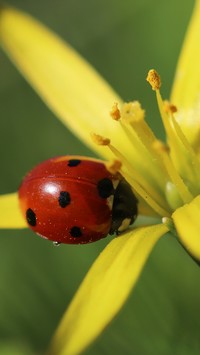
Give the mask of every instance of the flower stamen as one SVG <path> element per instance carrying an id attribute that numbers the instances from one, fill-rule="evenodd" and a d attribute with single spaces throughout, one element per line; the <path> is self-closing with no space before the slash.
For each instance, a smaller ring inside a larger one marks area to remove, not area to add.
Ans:
<path id="1" fill-rule="evenodd" d="M 114 103 L 114 104 L 110 112 L 110 114 L 112 118 L 113 119 L 117 121 L 121 118 L 121 114 L 119 109 L 118 107 L 118 103 Z"/>
<path id="2" fill-rule="evenodd" d="M 188 203 L 193 199 L 193 195 L 190 192 L 175 168 L 169 155 L 169 147 L 161 142 L 161 141 L 158 140 L 154 142 L 153 147 L 161 156 L 166 169 L 172 181 L 176 187 L 184 203 Z"/>
<path id="3" fill-rule="evenodd" d="M 133 146 L 134 152 L 140 152 L 141 156 L 145 157 L 145 166 L 152 178 L 151 182 L 155 187 L 158 192 L 158 187 L 160 187 L 159 198 L 157 199 L 161 204 L 167 208 L 167 206 L 161 192 L 163 188 L 163 180 L 167 182 L 169 178 L 164 168 L 162 160 L 159 154 L 151 147 L 156 138 L 153 132 L 145 120 L 145 112 L 138 101 L 132 101 L 134 102 L 124 103 L 122 106 L 120 114 L 118 114 L 118 121 L 125 133 L 127 138 Z M 115 105 L 114 108 L 118 110 L 118 106 Z M 142 175 L 144 176 L 144 172 L 141 168 Z"/>
<path id="4" fill-rule="evenodd" d="M 127 173 L 123 173 L 123 175 L 128 183 L 131 185 L 138 195 L 142 197 L 146 202 L 159 216 L 164 217 L 162 216 L 170 217 L 170 213 L 165 209 L 158 204 L 149 194 L 149 190 L 148 192 L 135 180 L 129 175 Z"/>
<path id="5" fill-rule="evenodd" d="M 158 106 L 165 130 L 169 138 L 174 136 L 174 131 L 171 125 L 168 114 L 172 109 L 172 105 L 170 108 L 169 104 L 167 108 L 166 103 L 167 102 L 164 102 L 162 98 L 159 90 L 161 86 L 161 83 L 159 74 L 153 69 L 148 72 L 147 78 L 146 80 L 148 81 L 152 88 L 156 93 L 156 95 Z"/>
<path id="6" fill-rule="evenodd" d="M 148 81 L 152 88 L 152 90 L 156 91 L 160 89 L 161 85 L 161 79 L 159 75 L 156 70 L 152 69 L 150 70 L 149 70 L 146 80 Z"/>
<path id="7" fill-rule="evenodd" d="M 199 179 L 200 163 L 192 147 L 188 141 L 182 130 L 180 126 L 176 120 L 173 114 L 171 112 L 170 118 L 175 131 L 180 141 L 183 145 L 186 150 L 189 154 L 189 161 L 191 164 L 191 169 L 193 172 L 195 179 L 196 177 L 196 181 L 197 185 L 199 183 Z"/>
<path id="8" fill-rule="evenodd" d="M 120 170 L 121 174 L 138 194 L 150 205 L 153 210 L 161 216 L 170 214 L 167 211 L 167 207 L 162 207 L 163 203 L 163 200 L 159 194 L 156 189 L 154 189 L 152 185 L 148 183 L 148 180 L 146 179 L 135 169 L 133 167 L 121 153 L 111 144 L 110 139 L 101 136 L 97 134 L 93 133 L 91 136 L 95 143 L 99 145 L 107 146 L 122 164 Z"/>
<path id="9" fill-rule="evenodd" d="M 135 145 L 135 133 L 139 140 L 146 149 L 151 155 L 152 160 L 156 163 L 163 169 L 163 163 L 161 158 L 160 160 L 160 155 L 152 148 L 153 144 L 157 139 L 153 132 L 149 126 L 146 122 L 144 118 L 145 112 L 141 107 L 140 102 L 134 101 L 136 102 L 132 102 L 124 104 L 122 109 L 121 116 L 122 117 L 121 121 L 126 134 L 131 140 Z"/>
<path id="10" fill-rule="evenodd" d="M 96 144 L 99 145 L 106 146 L 110 144 L 110 139 L 102 136 L 98 134 L 94 133 L 91 133 L 91 137 Z"/>
<path id="11" fill-rule="evenodd" d="M 114 175 L 117 174 L 120 170 L 122 166 L 122 162 L 119 160 L 114 160 L 112 161 L 106 162 L 105 164 L 106 168 L 110 173 Z"/>
<path id="12" fill-rule="evenodd" d="M 177 112 L 177 107 L 171 103 L 167 100 L 166 100 L 162 103 L 164 104 L 164 108 L 165 112 L 169 114 L 173 114 L 173 113 Z"/>
<path id="13" fill-rule="evenodd" d="M 170 103 L 164 102 L 160 93 L 159 88 L 161 87 L 161 83 L 160 79 L 159 79 L 159 83 L 156 87 L 155 81 L 157 80 L 155 78 L 160 78 L 157 72 L 154 70 L 150 70 L 147 77 L 147 80 L 155 91 L 159 110 L 168 139 L 168 141 L 170 148 L 170 155 L 169 159 L 172 164 L 173 157 L 178 157 L 179 163 L 177 164 L 181 164 L 181 168 L 173 167 L 173 170 L 177 170 L 176 173 L 180 175 L 179 170 L 181 171 L 181 175 L 185 176 L 189 179 L 193 186 L 199 186 L 199 179 L 200 163 L 194 151 L 180 127 L 174 116 L 174 114 L 177 110 L 175 106 Z M 150 81 L 153 76 L 154 80 Z M 187 188 L 185 184 L 185 191 Z M 179 175 L 179 178 L 183 181 Z"/>

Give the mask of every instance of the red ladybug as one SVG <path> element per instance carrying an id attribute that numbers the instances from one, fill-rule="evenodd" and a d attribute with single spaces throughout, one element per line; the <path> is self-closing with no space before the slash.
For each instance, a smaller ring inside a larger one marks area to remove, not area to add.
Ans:
<path id="1" fill-rule="evenodd" d="M 93 242 L 107 236 L 107 234 L 119 233 L 125 230 L 135 219 L 137 215 L 137 200 L 130 186 L 119 174 L 113 175 L 108 172 L 103 162 L 97 160 L 79 156 L 61 156 L 44 161 L 27 174 L 22 183 L 19 189 L 19 200 L 21 210 L 30 228 L 39 235 L 57 243 L 81 244 Z"/>

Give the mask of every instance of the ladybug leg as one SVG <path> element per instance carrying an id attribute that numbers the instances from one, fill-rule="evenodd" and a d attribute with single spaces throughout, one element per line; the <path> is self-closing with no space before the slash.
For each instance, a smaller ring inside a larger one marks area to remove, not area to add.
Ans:
<path id="1" fill-rule="evenodd" d="M 118 230 L 116 230 L 116 236 L 119 236 L 122 232 Z"/>

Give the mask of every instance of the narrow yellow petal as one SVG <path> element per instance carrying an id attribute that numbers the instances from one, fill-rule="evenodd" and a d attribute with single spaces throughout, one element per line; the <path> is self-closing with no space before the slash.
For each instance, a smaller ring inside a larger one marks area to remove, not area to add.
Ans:
<path id="1" fill-rule="evenodd" d="M 0 11 L 0 39 L 1 45 L 22 73 L 54 113 L 84 141 L 91 146 L 93 150 L 100 152 L 102 156 L 112 156 L 109 152 L 99 147 L 91 140 L 90 135 L 91 131 L 103 134 L 111 132 L 115 134 L 117 139 L 121 131 L 109 116 L 109 112 L 114 102 L 121 102 L 120 98 L 93 68 L 67 44 L 51 31 L 28 15 L 24 13 L 11 8 L 2 7 Z M 122 145 L 126 145 L 125 137 L 120 138 Z"/>
<path id="2" fill-rule="evenodd" d="M 195 259 L 200 260 L 200 217 L 199 219 L 200 213 L 200 196 L 197 196 L 192 202 L 183 206 L 178 209 L 173 213 L 172 217 L 174 221 L 176 229 L 178 233 L 179 238 L 183 245 L 188 251 Z"/>
<path id="3" fill-rule="evenodd" d="M 3 229 L 18 229 L 25 228 L 28 226 L 27 225 L 19 209 L 18 202 L 18 198 L 17 193 L 10 193 L 12 194 L 0 195 L 0 228 Z"/>
<path id="4" fill-rule="evenodd" d="M 49 353 L 60 355 L 69 355 L 78 354 L 84 350 L 103 330 L 110 322 L 123 305 L 129 295 L 131 290 L 135 284 L 146 261 L 153 247 L 160 237 L 168 231 L 166 225 L 154 225 L 136 229 L 114 239 L 104 250 L 97 259 L 88 273 L 65 314 L 53 338 Z"/>
<path id="5" fill-rule="evenodd" d="M 200 90 L 200 64 L 199 66 L 200 58 L 200 1 L 197 0 L 193 15 L 188 30 L 182 50 L 178 64 L 171 98 L 171 101 L 180 108 L 188 108 L 193 106 L 198 98 L 199 100 Z"/>

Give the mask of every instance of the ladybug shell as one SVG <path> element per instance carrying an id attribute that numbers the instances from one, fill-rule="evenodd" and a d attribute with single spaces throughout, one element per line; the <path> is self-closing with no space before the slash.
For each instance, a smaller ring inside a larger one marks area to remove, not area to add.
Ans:
<path id="1" fill-rule="evenodd" d="M 114 185 L 118 182 L 117 178 L 108 172 L 101 161 L 77 156 L 64 156 L 50 159 L 43 162 L 30 171 L 24 179 L 19 189 L 19 199 L 21 211 L 26 219 L 30 228 L 39 235 L 50 240 L 60 243 L 80 244 L 93 242 L 102 238 L 106 237 L 110 230 L 112 221 L 112 203 L 114 191 Z"/>

